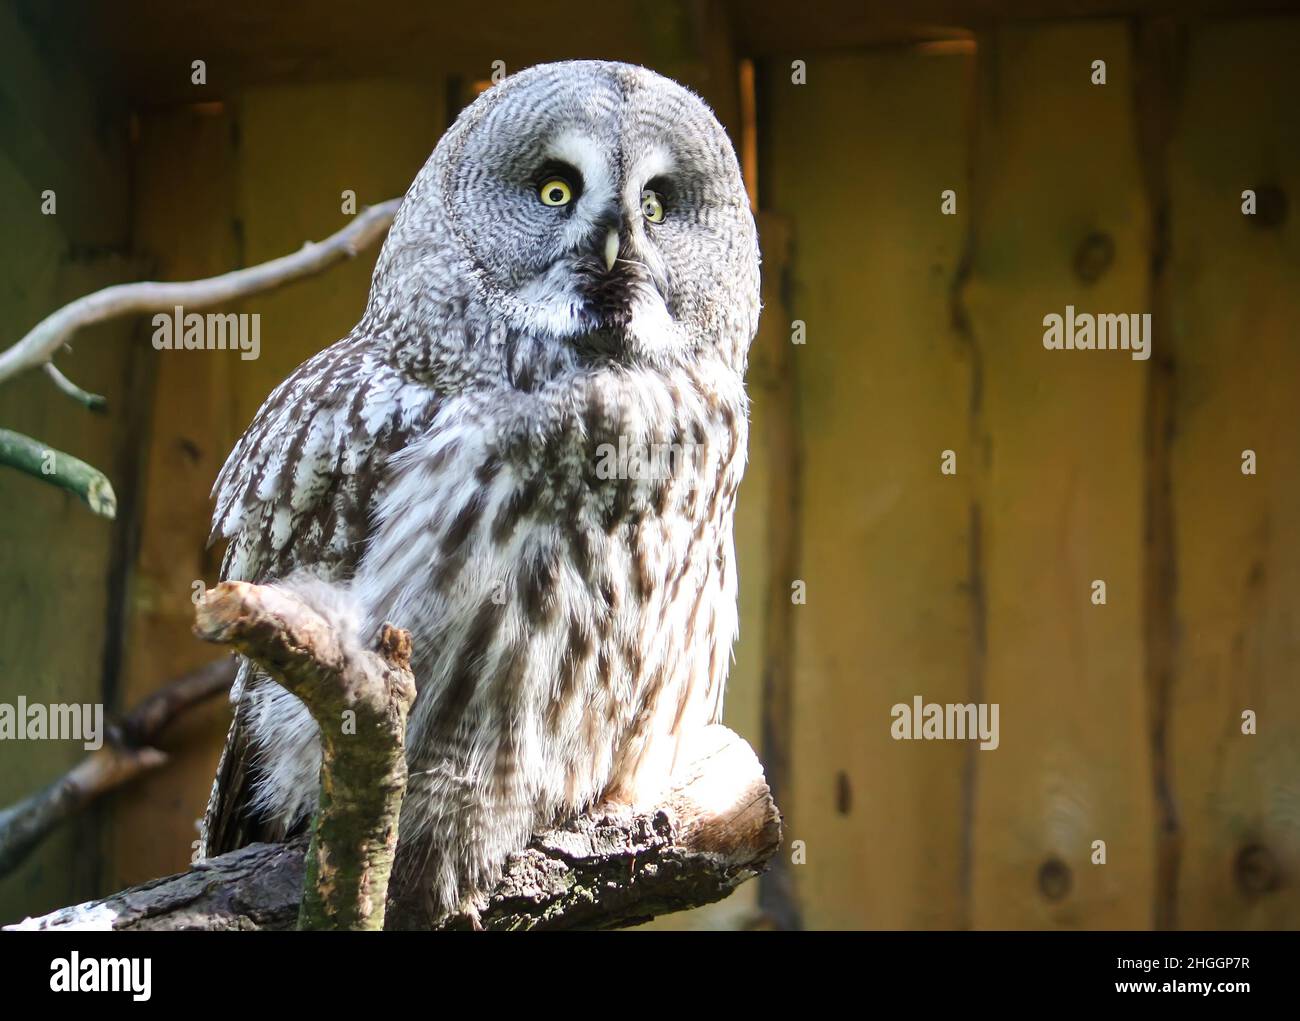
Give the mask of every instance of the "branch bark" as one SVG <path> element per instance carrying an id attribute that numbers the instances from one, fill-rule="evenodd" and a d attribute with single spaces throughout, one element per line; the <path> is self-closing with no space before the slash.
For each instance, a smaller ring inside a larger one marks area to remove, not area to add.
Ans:
<path id="1" fill-rule="evenodd" d="M 744 740 L 723 726 L 712 726 L 699 733 L 660 807 L 640 813 L 621 808 L 598 808 L 566 824 L 538 834 L 526 849 L 512 857 L 479 922 L 487 930 L 542 930 L 621 927 L 646 921 L 657 915 L 710 903 L 726 896 L 740 884 L 762 872 L 781 844 L 780 820 L 756 756 Z M 30 919 L 9 928 L 51 930 L 292 930 L 297 920 L 304 879 L 305 838 L 286 844 L 257 844 L 196 864 L 190 871 L 147 883 L 106 898 Z M 433 928 L 468 928 L 467 920 L 455 918 Z"/>

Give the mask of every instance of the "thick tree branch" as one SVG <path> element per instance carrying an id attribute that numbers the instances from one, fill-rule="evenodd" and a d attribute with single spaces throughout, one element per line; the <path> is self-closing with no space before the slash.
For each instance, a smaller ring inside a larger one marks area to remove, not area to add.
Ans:
<path id="1" fill-rule="evenodd" d="M 384 625 L 376 652 L 358 648 L 323 615 L 289 589 L 225 581 L 207 593 L 196 609 L 195 633 L 205 640 L 230 645 L 257 663 L 304 704 L 319 726 L 321 737 L 320 795 L 312 835 L 299 927 L 305 929 L 383 929 L 388 881 L 396 848 L 398 819 L 408 776 L 404 747 L 406 717 L 417 693 L 410 669 L 410 634 Z"/>
<path id="2" fill-rule="evenodd" d="M 659 808 L 644 812 L 597 809 L 569 823 L 538 834 L 525 850 L 513 856 L 479 920 L 489 930 L 610 928 L 635 924 L 658 915 L 720 900 L 742 882 L 762 872 L 781 843 L 780 819 L 753 751 L 739 736 L 718 725 L 702 731 Z M 67 908 L 10 927 L 31 929 L 208 930 L 291 929 L 296 923 L 304 877 L 305 838 L 285 845 L 257 844 L 199 863 L 188 872 L 147 883 L 105 899 Z M 464 919 L 451 919 L 436 928 L 466 928 Z"/>
<path id="3" fill-rule="evenodd" d="M 0 429 L 0 464 L 11 466 L 40 480 L 64 489 L 80 497 L 92 511 L 110 519 L 114 518 L 116 511 L 116 497 L 108 478 L 96 468 L 74 457 L 51 448 L 25 435 L 6 429 Z"/>
<path id="4" fill-rule="evenodd" d="M 139 282 L 112 286 L 84 296 L 54 311 L 0 356 L 0 382 L 48 363 L 56 351 L 83 327 L 114 318 L 150 312 L 170 311 L 176 306 L 201 309 L 274 289 L 288 282 L 319 273 L 335 263 L 354 256 L 382 237 L 393 219 L 401 200 L 397 198 L 363 210 L 349 225 L 318 244 L 309 242 L 299 251 L 265 263 L 202 280 L 183 282 Z"/>
<path id="5" fill-rule="evenodd" d="M 209 664 L 178 679 L 148 696 L 105 736 L 105 744 L 48 787 L 0 812 L 0 877 L 15 869 L 49 832 L 101 796 L 167 761 L 167 756 L 153 746 L 170 723 L 186 710 L 229 688 L 234 676 L 234 660 L 227 658 Z"/>

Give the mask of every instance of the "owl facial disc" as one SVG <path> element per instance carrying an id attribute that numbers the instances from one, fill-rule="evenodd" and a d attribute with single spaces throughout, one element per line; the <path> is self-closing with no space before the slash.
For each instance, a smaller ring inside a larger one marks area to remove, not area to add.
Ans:
<path id="1" fill-rule="evenodd" d="M 741 366 L 757 321 L 758 255 L 754 224 L 738 163 L 726 133 L 706 105 L 690 91 L 644 68 L 613 63 L 581 61 L 540 66 L 515 73 L 477 98 L 444 136 L 401 209 L 376 272 L 371 314 L 388 329 L 395 308 L 408 310 L 402 320 L 413 344 L 439 346 L 429 327 L 442 311 L 429 281 L 446 279 L 451 303 L 473 330 L 503 338 L 526 337 L 556 372 L 592 358 L 663 367 L 713 352 Z M 490 343 L 478 348 L 488 360 L 506 345 Z"/>

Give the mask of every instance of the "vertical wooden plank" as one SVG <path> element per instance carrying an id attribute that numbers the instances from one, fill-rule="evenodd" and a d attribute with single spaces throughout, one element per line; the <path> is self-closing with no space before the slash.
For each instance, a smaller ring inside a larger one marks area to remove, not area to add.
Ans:
<path id="1" fill-rule="evenodd" d="M 978 464 L 982 563 L 987 625 L 985 700 L 1000 705 L 1000 748 L 979 753 L 974 832 L 973 924 L 979 928 L 1142 927 L 1150 923 L 1152 832 L 1142 648 L 1143 393 L 1149 363 L 1133 360 L 1127 351 L 1045 350 L 1044 317 L 1049 314 L 1147 312 L 1147 219 L 1136 152 L 1130 40 L 1124 23 L 1076 22 L 993 31 L 979 38 L 981 66 L 973 262 L 961 296 L 983 367 L 979 409 L 988 446 Z M 1107 85 L 1091 84 L 1091 62 L 1106 60 Z M 1107 865 L 1091 864 L 1092 843 L 1106 841 Z M 1107 584 L 1106 606 L 1091 603 L 1093 580 Z"/>
<path id="2" fill-rule="evenodd" d="M 155 350 L 152 320 L 142 319 L 139 340 L 149 361 L 153 382 L 147 439 L 140 454 L 143 465 L 139 546 L 131 576 L 126 651 L 118 686 L 118 704 L 127 709 L 172 679 L 214 658 L 215 651 L 192 638 L 194 584 L 215 584 L 221 551 L 205 549 L 212 481 L 230 446 L 226 401 L 239 354 L 232 351 Z M 136 249 L 154 257 L 153 276 L 169 280 L 197 279 L 229 271 L 237 264 L 234 222 L 234 125 L 229 109 L 187 107 L 142 115 L 134 156 L 139 199 L 135 211 Z M 164 737 L 169 764 L 120 792 L 114 799 L 109 866 L 114 889 L 185 869 L 229 720 L 225 699 L 217 699 L 180 719 Z"/>
<path id="3" fill-rule="evenodd" d="M 1169 161 L 1176 343 L 1173 466 L 1180 644 L 1171 731 L 1172 784 L 1182 832 L 1182 855 L 1177 880 L 1177 925 L 1189 928 L 1295 928 L 1300 918 L 1300 695 L 1300 415 L 1300 352 L 1296 325 L 1300 318 L 1300 134 L 1293 103 L 1300 90 L 1300 24 L 1291 19 L 1210 24 L 1190 32 L 1182 113 Z M 1243 216 L 1241 192 L 1256 189 L 1260 208 L 1254 217 Z M 1249 708 L 1258 715 L 1258 735 L 1243 735 L 1241 713 Z M 1250 448 L 1258 456 L 1258 475 L 1242 475 L 1242 452 Z"/>
<path id="4" fill-rule="evenodd" d="M 807 604 L 793 606 L 795 687 L 792 787 L 784 800 L 788 839 L 804 841 L 808 863 L 792 867 L 808 927 L 949 927 L 963 920 L 962 743 L 892 740 L 891 707 L 921 694 L 927 701 L 962 702 L 969 700 L 972 606 L 966 586 L 970 463 L 968 416 L 971 368 L 966 347 L 950 326 L 948 291 L 962 253 L 965 217 L 940 215 L 941 191 L 961 187 L 966 167 L 964 109 L 968 56 L 929 56 L 910 50 L 846 55 L 791 54 L 767 67 L 764 190 L 770 210 L 791 220 L 794 232 L 789 316 L 807 324 L 806 344 L 792 348 L 798 375 L 802 469 L 798 575 L 773 597 L 789 600 L 796 579 L 807 585 Z M 939 459 L 945 449 L 958 451 L 958 476 L 942 476 Z M 807 58 L 807 85 L 792 85 L 790 60 Z"/>

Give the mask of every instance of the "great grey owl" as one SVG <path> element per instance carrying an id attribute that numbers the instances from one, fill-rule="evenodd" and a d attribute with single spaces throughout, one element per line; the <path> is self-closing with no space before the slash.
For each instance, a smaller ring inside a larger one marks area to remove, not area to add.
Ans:
<path id="1" fill-rule="evenodd" d="M 410 779 L 399 827 L 395 890 L 420 892 L 431 914 L 473 911 L 532 832 L 601 799 L 638 803 L 661 791 L 683 735 L 719 719 L 737 621 L 733 510 L 746 456 L 747 404 L 742 378 L 760 310 L 756 229 L 734 151 L 708 107 L 689 90 L 641 67 L 583 60 L 533 67 L 490 87 L 461 114 L 410 187 L 379 257 L 365 314 L 349 335 L 304 363 L 269 396 L 216 479 L 213 539 L 229 538 L 223 577 L 251 581 L 314 578 L 330 583 L 332 611 L 368 643 L 384 620 L 411 631 L 418 694 L 406 734 Z M 216 854 L 258 839 L 282 839 L 307 823 L 317 795 L 318 730 L 299 701 L 244 663 L 233 691 L 234 718 L 204 822 L 200 854 Z"/>

